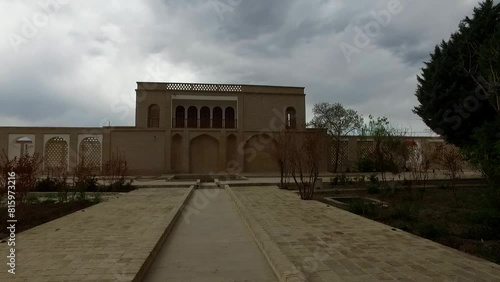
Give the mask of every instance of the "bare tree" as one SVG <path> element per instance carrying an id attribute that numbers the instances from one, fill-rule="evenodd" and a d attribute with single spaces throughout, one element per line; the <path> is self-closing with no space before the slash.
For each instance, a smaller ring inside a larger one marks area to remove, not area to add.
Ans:
<path id="1" fill-rule="evenodd" d="M 334 172 L 338 171 L 341 143 L 341 137 L 353 134 L 362 129 L 363 119 L 355 110 L 345 108 L 339 103 L 332 104 L 328 103 L 320 103 L 314 105 L 313 112 L 314 117 L 310 123 L 311 126 L 318 128 L 326 129 L 328 134 L 331 138 L 335 147 L 334 164 Z"/>
<path id="2" fill-rule="evenodd" d="M 288 185 L 288 178 L 290 175 L 290 158 L 291 150 L 293 142 L 294 135 L 292 130 L 288 129 L 284 129 L 280 131 L 273 134 L 274 146 L 270 149 L 270 153 L 273 157 L 277 163 L 280 171 L 280 189 L 287 189 Z"/>
<path id="3" fill-rule="evenodd" d="M 465 163 L 464 158 L 460 152 L 457 148 L 451 145 L 441 144 L 436 147 L 436 156 L 438 163 L 442 166 L 445 171 L 445 173 L 450 180 L 455 200 L 457 203 L 456 187 L 456 183 L 462 174 Z"/>
<path id="4" fill-rule="evenodd" d="M 421 192 L 421 199 L 423 199 L 426 188 L 427 182 L 430 176 L 430 171 L 432 166 L 436 161 L 436 155 L 434 151 L 428 142 L 416 142 L 409 148 L 410 150 L 409 155 L 407 163 L 407 167 L 410 171 L 412 178 L 417 184 L 422 185 L 419 189 Z"/>
<path id="5" fill-rule="evenodd" d="M 321 152 L 321 138 L 319 133 L 310 131 L 301 134 L 291 139 L 293 140 L 290 145 L 289 157 L 288 162 L 289 160 L 290 173 L 299 190 L 300 195 L 302 200 L 309 200 L 313 198 L 314 194 L 314 188 L 319 175 L 319 163 Z"/>
<path id="6" fill-rule="evenodd" d="M 102 172 L 105 185 L 113 189 L 118 189 L 122 186 L 126 184 L 126 180 L 125 179 L 128 174 L 128 164 L 125 156 L 122 152 L 117 149 L 116 151 L 112 152 L 109 160 L 104 163 Z"/>

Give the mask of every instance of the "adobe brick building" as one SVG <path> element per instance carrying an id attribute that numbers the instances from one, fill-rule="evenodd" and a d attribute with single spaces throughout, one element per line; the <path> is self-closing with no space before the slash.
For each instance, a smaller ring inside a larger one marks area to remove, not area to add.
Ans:
<path id="1" fill-rule="evenodd" d="M 0 127 L 0 149 L 7 151 L 10 158 L 26 153 L 40 153 L 44 158 L 44 169 L 62 167 L 69 170 L 81 161 L 100 167 L 116 150 L 126 155 L 130 172 L 134 174 L 213 173 L 226 172 L 259 174 L 276 173 L 279 169 L 269 153 L 272 143 L 272 133 L 286 127 L 304 131 L 306 122 L 305 111 L 305 95 L 303 87 L 292 87 L 247 85 L 138 82 L 136 92 L 136 109 L 135 126 L 129 127 L 76 128 L 70 127 Z M 320 161 L 320 170 L 326 172 L 328 168 L 328 153 Z M 327 138 L 321 143 L 324 152 L 328 152 Z"/>

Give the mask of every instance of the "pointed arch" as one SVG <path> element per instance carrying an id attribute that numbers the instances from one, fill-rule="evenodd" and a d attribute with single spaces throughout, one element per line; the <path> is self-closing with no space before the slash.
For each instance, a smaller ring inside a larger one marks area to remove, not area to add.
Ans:
<path id="1" fill-rule="evenodd" d="M 159 128 L 160 126 L 160 108 L 157 104 L 153 104 L 149 106 L 148 111 L 148 127 L 151 128 Z"/>

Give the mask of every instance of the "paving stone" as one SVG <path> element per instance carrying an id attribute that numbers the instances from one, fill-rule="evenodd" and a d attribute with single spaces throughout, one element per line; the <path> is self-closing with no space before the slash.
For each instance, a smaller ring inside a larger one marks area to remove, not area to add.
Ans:
<path id="1" fill-rule="evenodd" d="M 250 187 L 229 188 L 232 195 L 243 217 L 256 234 L 256 238 L 268 237 L 278 250 L 277 254 L 285 256 L 289 263 L 308 277 L 308 281 L 389 281 L 393 280 L 404 281 L 500 281 L 500 265 L 484 260 L 399 230 L 394 231 L 392 227 L 376 222 L 334 207 L 329 207 L 317 201 L 302 201 L 294 192 L 279 190 L 276 186 L 262 187 Z M 280 243 L 286 236 L 287 244 Z"/>
<path id="2" fill-rule="evenodd" d="M 118 198 L 112 198 L 104 202 L 88 208 L 83 212 L 79 211 L 17 234 L 16 239 L 16 275 L 7 273 L 7 265 L 3 262 L 0 274 L 0 281 L 131 281 L 139 271 L 171 221 L 174 214 L 191 190 L 186 189 L 142 189 L 123 194 Z M 6 243 L 1 243 L 0 261 L 4 261 L 7 254 Z"/>

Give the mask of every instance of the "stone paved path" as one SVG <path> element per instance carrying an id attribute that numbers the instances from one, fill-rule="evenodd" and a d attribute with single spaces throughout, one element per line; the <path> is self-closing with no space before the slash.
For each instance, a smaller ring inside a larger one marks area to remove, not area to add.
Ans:
<path id="1" fill-rule="evenodd" d="M 145 281 L 209 281 L 220 282 L 247 281 L 264 282 L 277 281 L 265 258 L 254 241 L 251 235 L 224 189 L 202 189 L 195 190 L 193 195 L 166 241 L 156 260 L 153 264 Z"/>
<path id="2" fill-rule="evenodd" d="M 17 258 L 16 275 L 8 274 L 6 265 L 7 247 L 6 243 L 0 244 L 0 258 L 1 264 L 0 281 L 131 281 L 135 278 L 140 278 L 141 269 L 174 217 L 179 208 L 191 189 L 145 189 L 119 195 L 107 201 L 36 227 L 18 234 L 16 238 Z"/>
<path id="3" fill-rule="evenodd" d="M 292 268 L 284 271 L 290 273 L 301 273 L 310 281 L 387 281 L 391 280 L 410 281 L 500 281 L 500 266 L 399 230 L 395 231 L 390 227 L 315 201 L 303 201 L 294 193 L 280 190 L 276 187 L 243 187 L 239 188 L 230 188 L 241 206 L 237 205 L 244 216 L 253 223 L 252 229 L 256 230 L 256 237 L 261 239 L 270 237 L 279 250 L 267 253 L 272 259 L 279 251 L 292 263 Z M 275 264 L 287 265 L 276 255 Z"/>

